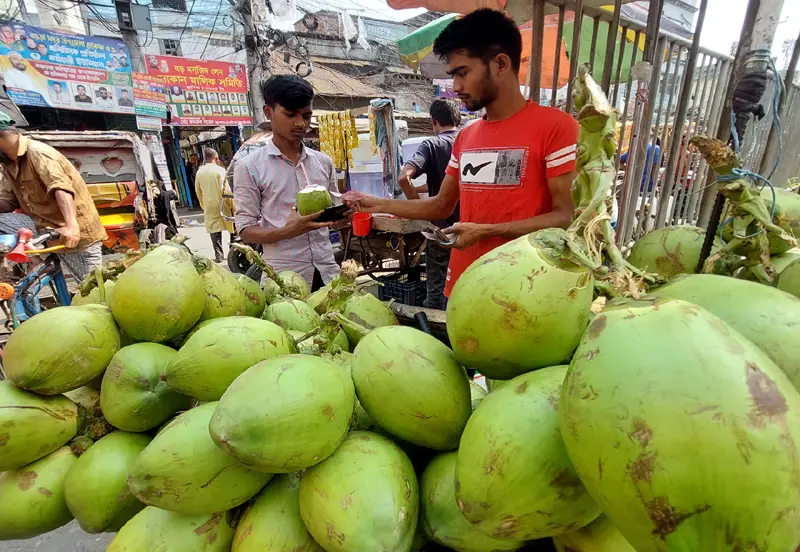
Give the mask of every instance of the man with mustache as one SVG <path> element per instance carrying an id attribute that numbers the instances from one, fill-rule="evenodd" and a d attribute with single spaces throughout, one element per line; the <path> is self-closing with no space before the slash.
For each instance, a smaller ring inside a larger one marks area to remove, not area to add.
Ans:
<path id="1" fill-rule="evenodd" d="M 445 230 L 455 235 L 456 239 L 450 260 L 445 291 L 447 297 L 459 276 L 482 255 L 515 238 L 549 227 L 568 227 L 574 208 L 571 196 L 571 186 L 574 179 L 578 124 L 569 114 L 527 100 L 520 91 L 519 78 L 522 44 L 520 32 L 516 25 L 501 12 L 483 8 L 452 22 L 434 42 L 434 52 L 447 62 L 447 71 L 453 78 L 453 90 L 471 111 L 486 109 L 485 117 L 459 132 L 439 193 L 434 198 L 411 200 L 387 200 L 350 192 L 343 198 L 348 205 L 360 211 L 391 214 L 409 219 L 440 220 L 448 218 L 460 203 L 460 222 Z"/>

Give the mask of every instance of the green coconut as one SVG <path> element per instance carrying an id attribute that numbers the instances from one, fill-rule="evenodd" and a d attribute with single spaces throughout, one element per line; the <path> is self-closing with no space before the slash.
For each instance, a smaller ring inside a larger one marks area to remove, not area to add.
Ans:
<path id="1" fill-rule="evenodd" d="M 229 552 L 235 529 L 235 515 L 231 512 L 225 512 L 201 515 L 185 515 L 152 507 L 146 507 L 129 521 L 116 535 L 105 552 Z"/>
<path id="2" fill-rule="evenodd" d="M 331 285 L 328 284 L 306 297 L 305 302 L 314 309 L 317 313 L 321 315 L 326 313 L 328 305 L 328 294 L 331 289 Z"/>
<path id="3" fill-rule="evenodd" d="M 763 552 L 793 551 L 800 542 L 800 460 L 800 395 L 766 353 L 714 315 L 693 304 L 678 300 L 663 300 L 655 306 L 614 310 L 598 315 L 588 329 L 572 361 L 563 388 L 560 412 L 561 433 L 571 460 L 585 487 L 632 546 L 640 552 L 671 550 L 744 550 L 756 546 Z"/>
<path id="4" fill-rule="evenodd" d="M 519 541 L 491 537 L 472 525 L 460 512 L 456 501 L 455 482 L 456 458 L 458 454 L 454 451 L 437 455 L 426 467 L 420 479 L 420 525 L 428 538 L 448 548 L 462 552 L 489 552 L 518 550 L 523 543 Z"/>
<path id="5" fill-rule="evenodd" d="M 82 436 L 87 437 L 92 440 L 96 440 L 114 431 L 114 427 L 105 419 L 101 408 L 100 391 L 90 385 L 86 385 L 75 390 L 63 393 L 64 395 L 79 406 L 82 411 L 82 426 L 79 432 Z M 81 446 L 74 446 L 75 442 L 73 441 L 73 451 L 80 455 Z"/>
<path id="6" fill-rule="evenodd" d="M 299 273 L 289 270 L 285 270 L 277 273 L 278 276 L 284 284 L 294 286 L 300 293 L 300 298 L 304 299 L 311 294 L 311 289 L 307 281 Z"/>
<path id="7" fill-rule="evenodd" d="M 351 368 L 353 382 L 360 402 L 370 417 L 391 434 L 411 443 L 437 450 L 450 450 L 458 447 L 458 443 L 471 412 L 471 405 L 469 381 L 463 368 L 457 363 L 451 350 L 435 338 L 413 328 L 402 326 L 386 326 L 374 330 L 361 340 L 354 352 Z"/>
<path id="8" fill-rule="evenodd" d="M 267 473 L 287 473 L 302 470 L 321 462 L 333 452 L 347 433 L 353 413 L 355 397 L 352 381 L 340 367 L 330 361 L 309 355 L 290 355 L 258 363 L 236 379 L 221 398 L 209 425 L 210 435 L 219 447 L 232 455 L 245 465 Z"/>
<path id="9" fill-rule="evenodd" d="M 111 295 L 113 294 L 113 290 L 116 282 L 113 280 L 104 281 L 105 301 L 101 300 L 100 288 L 96 287 L 91 290 L 88 295 L 82 296 L 79 291 L 72 297 L 70 305 L 73 306 L 77 306 L 89 304 L 109 304 Z"/>
<path id="10" fill-rule="evenodd" d="M 205 293 L 205 303 L 199 321 L 203 321 L 217 318 L 235 316 L 244 316 L 246 307 L 246 299 L 237 279 L 231 272 L 219 266 L 206 257 L 194 256 L 194 264 L 203 281 Z"/>
<path id="11" fill-rule="evenodd" d="M 231 552 L 323 552 L 323 548 L 316 543 L 308 532 L 300 516 L 299 503 L 300 474 L 278 475 L 255 497 L 240 519 L 234 537 Z"/>
<path id="12" fill-rule="evenodd" d="M 486 382 L 487 386 L 489 392 L 493 392 L 497 390 L 507 383 L 508 380 L 495 380 L 486 378 Z"/>
<path id="13" fill-rule="evenodd" d="M 800 388 L 800 299 L 782 291 L 756 283 L 723 276 L 700 274 L 681 277 L 651 292 L 655 297 L 668 297 L 691 302 L 719 317 L 735 330 L 751 341 L 769 356 L 784 372 L 799 391 Z"/>
<path id="14" fill-rule="evenodd" d="M 25 322 L 9 336 L 3 357 L 3 368 L 6 378 L 19 387 L 44 395 L 56 395 L 79 388 L 103 373 L 112 357 L 120 347 L 120 335 L 108 307 L 101 305 L 87 305 L 72 307 L 60 307 L 45 311 Z"/>
<path id="15" fill-rule="evenodd" d="M 775 284 L 777 288 L 794 296 L 800 298 L 800 250 L 795 249 L 787 252 L 779 256 L 771 258 L 777 274 Z"/>
<path id="16" fill-rule="evenodd" d="M 400 325 L 398 319 L 389 307 L 372 294 L 363 291 L 354 293 L 347 301 L 343 310 L 343 314 L 345 318 L 369 331 L 379 327 Z M 363 336 L 363 334 L 347 325 L 342 325 L 352 346 L 355 347 Z"/>
<path id="17" fill-rule="evenodd" d="M 349 342 L 347 336 L 341 329 L 334 338 L 333 343 L 339 347 L 345 352 L 349 352 Z M 303 354 L 313 354 L 314 344 L 314 336 L 297 343 L 299 352 Z M 296 340 L 301 338 L 307 334 L 305 332 L 294 330 L 287 330 L 291 337 Z"/>
<path id="18" fill-rule="evenodd" d="M 279 286 L 275 281 L 267 278 L 263 286 L 263 289 L 267 305 L 270 304 L 280 299 L 281 299 L 281 291 Z"/>
<path id="19" fill-rule="evenodd" d="M 114 355 L 103 377 L 100 399 L 102 411 L 109 423 L 121 430 L 133 432 L 142 432 L 159 426 L 177 412 L 190 408 L 190 398 L 180 394 L 169 388 L 162 378 L 167 365 L 178 354 L 175 350 L 163 345 L 154 343 L 138 343 L 122 348 Z"/>
<path id="20" fill-rule="evenodd" d="M 521 237 L 494 249 L 473 263 L 458 279 L 451 293 L 447 307 L 447 331 L 457 359 L 462 365 L 476 368 L 488 378 L 504 380 L 535 369 L 559 364 L 569 360 L 588 322 L 593 295 L 593 279 L 591 273 L 584 268 L 560 259 L 557 245 L 564 231 L 551 229 Z"/>
<path id="21" fill-rule="evenodd" d="M 296 352 L 293 340 L 282 328 L 269 321 L 248 317 L 227 317 L 214 320 L 201 328 L 189 338 L 166 367 L 165 380 L 168 386 L 178 392 L 204 401 L 218 400 L 233 381 L 243 372 L 260 361 Z"/>
<path id="22" fill-rule="evenodd" d="M 89 533 L 99 533 L 109 531 L 117 531 L 145 506 L 131 494 L 127 486 L 127 479 L 132 465 L 138 456 L 151 441 L 151 436 L 117 431 L 107 435 L 97 441 L 83 453 L 68 473 L 65 484 L 65 497 L 67 505 L 83 530 Z"/>
<path id="23" fill-rule="evenodd" d="M 302 301 L 294 299 L 282 299 L 267 306 L 263 314 L 263 318 L 270 321 L 287 330 L 295 330 L 303 332 L 309 332 L 320 325 L 320 317 L 309 305 Z"/>
<path id="24" fill-rule="evenodd" d="M 637 240 L 634 244 L 627 260 L 637 268 L 656 274 L 668 279 L 681 274 L 691 274 L 695 273 L 706 231 L 696 226 L 682 225 L 664 227 L 652 231 Z"/>
<path id="25" fill-rule="evenodd" d="M 336 452 L 323 462 L 305 471 L 300 484 L 300 513 L 306 527 L 316 542 L 329 552 L 370 551 L 397 551 L 410 550 L 417 525 L 419 502 L 417 480 L 410 460 L 397 445 L 385 437 L 369 432 L 357 431 L 349 433 Z"/>
<path id="26" fill-rule="evenodd" d="M 487 390 L 471 379 L 469 382 L 470 389 L 471 407 L 473 412 L 486 396 L 488 394 Z"/>
<path id="27" fill-rule="evenodd" d="M 785 230 L 792 235 L 800 238 L 800 195 L 792 191 L 780 188 L 774 188 L 776 204 L 773 215 L 773 222 Z M 770 254 L 775 255 L 781 254 L 790 250 L 794 244 L 789 243 L 774 234 L 769 234 Z M 773 189 L 769 186 L 764 186 L 761 191 L 761 196 L 766 200 L 768 210 L 772 208 L 773 198 Z"/>
<path id="28" fill-rule="evenodd" d="M 552 538 L 557 552 L 637 552 L 627 541 L 607 517 L 603 515 L 587 526 L 572 532 Z"/>
<path id="29" fill-rule="evenodd" d="M 255 495 L 270 479 L 271 475 L 254 471 L 241 464 L 232 456 L 217 447 L 209 434 L 209 422 L 218 403 L 213 402 L 200 405 L 176 417 L 158 433 L 133 464 L 128 482 L 131 492 L 140 500 L 146 504 L 186 514 L 199 514 L 225 511 L 244 503 Z"/>
<path id="30" fill-rule="evenodd" d="M 203 313 L 206 301 L 203 278 L 197 273 L 190 254 L 183 248 L 164 244 L 153 249 L 119 276 L 110 303 L 115 320 L 121 329 L 136 342 L 168 342 L 190 331 Z"/>
<path id="31" fill-rule="evenodd" d="M 46 533 L 64 525 L 73 519 L 65 501 L 64 492 L 65 480 L 70 469 L 75 465 L 77 458 L 69 448 L 65 446 L 34 462 L 22 467 L 0 473 L 0 540 L 25 539 Z"/>
<path id="32" fill-rule="evenodd" d="M 571 464 L 560 435 L 558 418 L 559 396 L 567 366 L 554 366 L 519 376 L 487 396 L 475 411 L 467 424 L 459 446 L 456 473 L 456 492 L 459 508 L 476 529 L 494 537 L 521 541 L 549 537 L 572 531 L 588 524 L 600 515 L 600 509 L 586 491 Z"/>
<path id="33" fill-rule="evenodd" d="M 304 216 L 319 212 L 333 205 L 331 194 L 325 186 L 319 185 L 308 185 L 299 191 L 296 196 L 296 205 L 298 213 L 302 216 Z"/>
<path id="34" fill-rule="evenodd" d="M 83 416 L 76 404 L 64 396 L 42 396 L 17 388 L 8 381 L 0 380 L 0 472 L 16 469 L 39 459 L 56 450 L 75 436 L 80 428 Z"/>
<path id="35" fill-rule="evenodd" d="M 258 318 L 262 315 L 267 303 L 265 294 L 258 282 L 245 275 L 239 275 L 237 279 L 239 285 L 245 296 L 245 315 Z"/>

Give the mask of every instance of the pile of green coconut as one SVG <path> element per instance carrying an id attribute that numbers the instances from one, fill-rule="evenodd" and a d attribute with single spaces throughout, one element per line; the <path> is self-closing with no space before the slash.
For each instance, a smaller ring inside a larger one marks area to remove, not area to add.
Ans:
<path id="1" fill-rule="evenodd" d="M 0 539 L 25 539 L 51 531 L 74 519 L 87 533 L 115 532 L 109 552 L 247 552 L 361 552 L 553 550 L 579 552 L 745 551 L 790 552 L 800 549 L 800 299 L 773 286 L 717 274 L 682 274 L 670 279 L 638 273 L 649 289 L 636 291 L 622 265 L 595 264 L 578 250 L 601 232 L 580 213 L 577 230 L 543 230 L 509 242 L 476 260 L 455 284 L 446 310 L 447 343 L 398 321 L 392 311 L 357 280 L 357 266 L 345 264 L 340 275 L 314 294 L 298 273 L 276 273 L 260 261 L 267 283 L 236 277 L 177 243 L 166 243 L 127 264 L 108 282 L 98 270 L 93 290 L 84 285 L 77 305 L 49 310 L 25 322 L 12 334 L 2 357 L 6 380 L 0 383 Z M 597 155 L 613 181 L 613 147 L 592 147 L 591 134 L 607 126 L 589 123 L 604 112 L 581 103 L 580 186 Z M 627 290 L 601 306 L 597 293 L 624 285 Z M 489 392 L 468 377 L 466 368 L 477 369 Z"/>

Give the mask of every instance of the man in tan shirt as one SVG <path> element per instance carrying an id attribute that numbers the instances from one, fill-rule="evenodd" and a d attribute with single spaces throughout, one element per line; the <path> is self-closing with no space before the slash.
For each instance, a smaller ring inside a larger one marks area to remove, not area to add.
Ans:
<path id="1" fill-rule="evenodd" d="M 61 235 L 61 242 L 66 248 L 64 252 L 59 254 L 62 261 L 77 280 L 81 281 L 102 262 L 102 242 L 107 236 L 86 185 L 79 173 L 67 159 L 54 148 L 20 134 L 13 126 L 13 121 L 6 115 L 0 112 L 0 163 L 2 170 L 0 181 L 0 213 L 10 213 L 18 208 L 32 218 L 37 228 L 56 228 Z"/>

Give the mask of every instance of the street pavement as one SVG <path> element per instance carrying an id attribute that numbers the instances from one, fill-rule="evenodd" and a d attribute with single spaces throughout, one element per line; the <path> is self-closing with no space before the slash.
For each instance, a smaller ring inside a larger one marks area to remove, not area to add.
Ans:
<path id="1" fill-rule="evenodd" d="M 0 542 L 0 552 L 103 552 L 114 535 L 110 533 L 95 535 L 87 534 L 81 530 L 77 523 L 73 521 L 65 526 L 42 536 L 25 540 Z M 184 225 L 180 230 L 181 234 L 188 237 L 186 244 L 194 253 L 213 259 L 214 255 L 210 238 L 204 227 L 202 214 L 192 214 L 188 216 L 182 216 L 181 220 Z M 223 240 L 225 253 L 228 253 L 228 235 L 226 232 Z M 189 221 L 197 221 L 195 226 Z"/>

